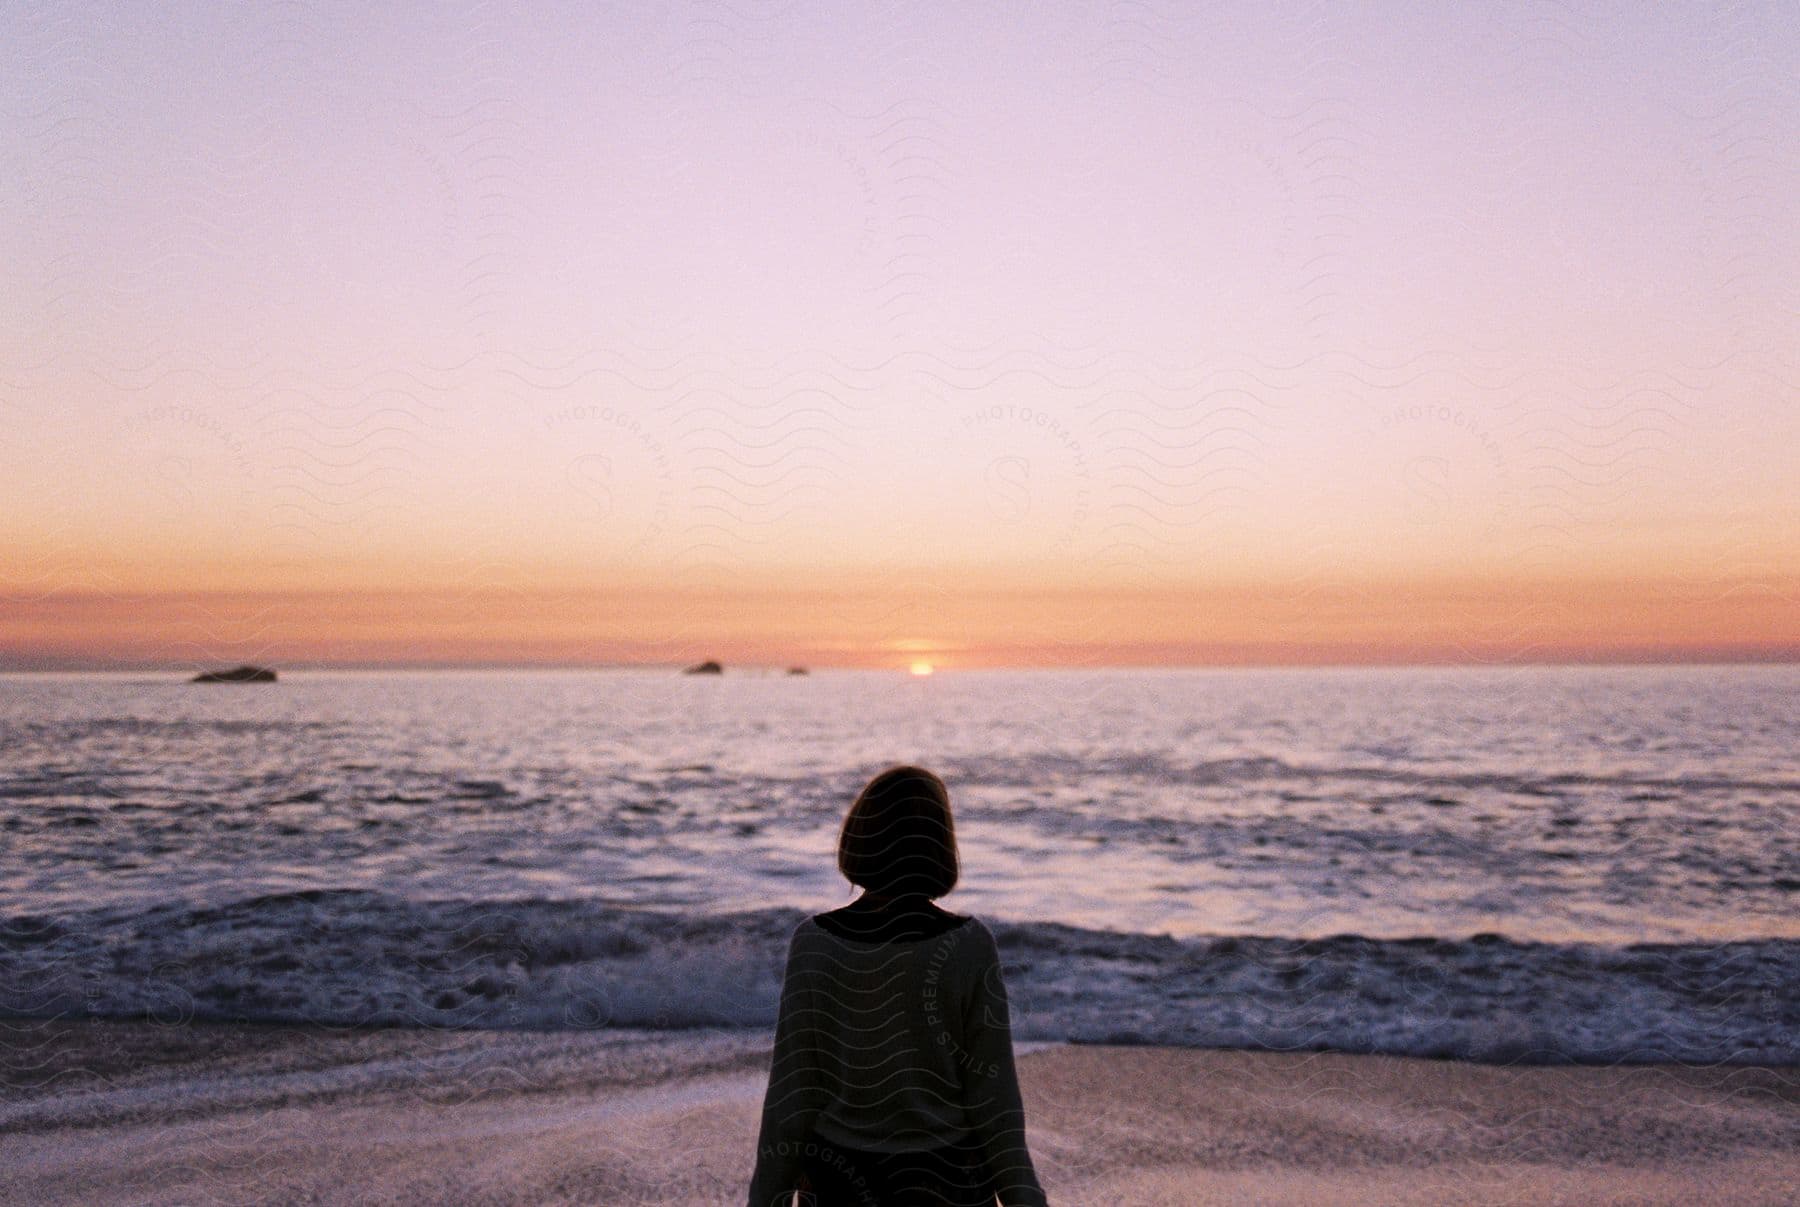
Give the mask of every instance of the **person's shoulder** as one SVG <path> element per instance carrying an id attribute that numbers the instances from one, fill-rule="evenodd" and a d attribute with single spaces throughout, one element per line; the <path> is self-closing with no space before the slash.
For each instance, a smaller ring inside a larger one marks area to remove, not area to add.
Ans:
<path id="1" fill-rule="evenodd" d="M 960 928 L 968 930 L 971 934 L 979 934 L 992 938 L 991 931 L 981 918 L 973 914 L 958 914 L 946 912 L 948 917 Z"/>
<path id="2" fill-rule="evenodd" d="M 971 934 L 988 934 L 987 926 L 974 914 L 959 914 L 945 910 L 946 920 L 951 929 L 965 931 Z"/>
<path id="3" fill-rule="evenodd" d="M 973 915 L 952 915 L 956 919 L 948 933 L 958 937 L 961 946 L 975 958 L 997 956 L 998 946 L 992 931 L 980 918 Z"/>
<path id="4" fill-rule="evenodd" d="M 993 941 L 991 933 L 979 918 L 971 914 L 960 914 L 937 907 L 940 924 L 934 937 L 949 937 L 967 945 L 970 940 L 981 946 L 990 946 Z"/>
<path id="5" fill-rule="evenodd" d="M 790 933 L 789 944 L 790 951 L 803 947 L 814 941 L 825 933 L 815 916 L 802 917 Z"/>

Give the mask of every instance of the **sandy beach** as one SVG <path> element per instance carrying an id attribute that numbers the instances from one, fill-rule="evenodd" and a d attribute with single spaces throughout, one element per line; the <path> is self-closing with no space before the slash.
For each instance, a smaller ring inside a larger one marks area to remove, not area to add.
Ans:
<path id="1" fill-rule="evenodd" d="M 748 1032 L 496 1032 L 11 1021 L 5 1024 L 0 1150 L 6 1203 L 375 1202 L 732 1204 L 741 1202 L 766 1067 L 765 1036 Z M 1784 1203 L 1800 1192 L 1800 1070 L 1737 1067 L 1509 1067 L 1382 1057 L 1088 1046 L 1025 1047 L 1019 1063 L 1036 1157 L 1052 1200 L 1066 1204 L 1337 1203 Z"/>

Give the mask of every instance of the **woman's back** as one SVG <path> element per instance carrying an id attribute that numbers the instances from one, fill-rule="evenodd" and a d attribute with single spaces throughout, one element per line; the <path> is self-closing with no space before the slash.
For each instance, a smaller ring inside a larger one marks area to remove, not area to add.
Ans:
<path id="1" fill-rule="evenodd" d="M 925 919 L 895 915 L 878 921 L 837 911 L 804 922 L 795 934 L 793 974 L 803 978 L 802 1025 L 812 1033 L 798 1039 L 815 1047 L 822 1085 L 831 1095 L 813 1126 L 818 1138 L 846 1147 L 883 1152 L 910 1151 L 961 1142 L 969 1131 L 961 1056 L 969 1049 L 963 1021 L 985 976 L 981 940 L 992 941 L 978 922 L 950 915 Z"/>
<path id="2" fill-rule="evenodd" d="M 997 1193 L 1006 1207 L 1034 1207 L 1045 1202 L 1026 1147 L 1023 1114 L 1013 1059 L 1006 995 L 994 936 L 979 921 L 945 912 L 932 903 L 955 887 L 960 870 L 947 791 L 938 777 L 918 767 L 899 766 L 875 776 L 850 807 L 838 843 L 839 870 L 865 893 L 849 906 L 802 921 L 790 942 L 750 1197 L 751 1207 L 787 1207 L 803 1182 L 812 1185 L 818 1207 L 944 1204 L 991 1206 Z"/>
<path id="3" fill-rule="evenodd" d="M 852 1167 L 867 1154 L 892 1154 L 896 1161 L 967 1162 L 985 1203 L 997 1192 L 1008 1205 L 1044 1202 L 1025 1144 L 1024 1123 L 1013 1060 L 1007 1004 L 994 937 L 982 922 L 913 902 L 898 909 L 874 910 L 851 907 L 805 920 L 791 938 L 751 1205 L 783 1204 L 801 1165 L 848 1154 Z"/>

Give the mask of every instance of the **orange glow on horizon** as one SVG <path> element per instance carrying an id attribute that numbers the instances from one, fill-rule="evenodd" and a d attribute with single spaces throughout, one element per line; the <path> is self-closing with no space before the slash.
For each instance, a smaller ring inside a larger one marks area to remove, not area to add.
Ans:
<path id="1" fill-rule="evenodd" d="M 662 664 L 964 668 L 1793 659 L 1800 656 L 1800 409 L 1794 402 L 1796 176 L 1772 169 L 1796 126 L 1777 55 L 1742 64 L 1707 11 L 1585 23 L 1578 88 L 1529 88 L 1512 61 L 1541 41 L 1530 20 L 1448 6 L 1432 19 L 1368 5 L 1328 17 L 1252 5 L 1149 64 L 1172 86 L 1122 87 L 1117 56 L 1064 52 L 1109 38 L 1105 11 L 1077 6 L 1048 24 L 955 5 L 819 22 L 798 11 L 714 30 L 705 61 L 755 67 L 748 92 L 695 72 L 687 17 L 608 9 L 498 24 L 348 11 L 307 27 L 307 48 L 269 87 L 260 56 L 293 40 L 286 11 L 251 5 L 175 21 L 127 20 L 101 4 L 27 21 L 26 58 L 67 44 L 106 70 L 0 74 L 0 111 L 81 115 L 79 145 L 57 120 L 12 123 L 0 181 L 10 318 L 0 352 L 0 667 Z M 1232 64 L 1224 93 L 1176 59 Z M 441 70 L 479 44 L 495 69 Z M 934 53 L 894 56 L 894 38 L 926 38 Z M 1342 70 L 1316 72 L 1320 35 Z"/>
<path id="2" fill-rule="evenodd" d="M 1791 661 L 1800 656 L 1799 582 L 1754 580 L 1724 586 L 1676 579 L 1565 578 L 1504 584 L 1447 579 L 1088 590 L 979 587 L 912 591 L 634 588 L 554 592 L 498 589 L 416 591 L 222 592 L 0 594 L 0 669 L 267 663 L 278 665 L 550 665 L 683 664 L 714 658 L 730 666 L 902 667 L 915 674 L 950 657 L 962 667 L 1046 667 L 1673 661 Z"/>

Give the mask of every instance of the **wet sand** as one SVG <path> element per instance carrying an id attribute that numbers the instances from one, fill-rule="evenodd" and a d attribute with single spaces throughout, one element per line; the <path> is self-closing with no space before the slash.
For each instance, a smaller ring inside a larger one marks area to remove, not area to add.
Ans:
<path id="1" fill-rule="evenodd" d="M 470 1032 L 0 1021 L 0 1200 L 8 1203 L 367 1202 L 742 1204 L 766 1064 L 766 1036 L 734 1032 Z M 1028 1050 L 1019 1060 L 1034 1153 L 1053 1202 L 1064 1204 L 1349 1203 L 1789 1203 L 1800 1195 L 1800 1069 L 1504 1067 L 1381 1057 L 1080 1046 Z"/>

